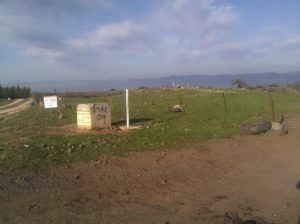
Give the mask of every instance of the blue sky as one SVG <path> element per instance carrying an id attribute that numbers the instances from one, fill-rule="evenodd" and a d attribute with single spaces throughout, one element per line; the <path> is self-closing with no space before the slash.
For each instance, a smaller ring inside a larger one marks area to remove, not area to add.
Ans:
<path id="1" fill-rule="evenodd" d="M 279 72 L 300 70 L 300 0 L 161 0 L 0 0 L 0 82 L 51 80 L 78 80 L 93 79 L 97 80 L 159 77 L 172 75 L 245 73 L 274 71 Z"/>

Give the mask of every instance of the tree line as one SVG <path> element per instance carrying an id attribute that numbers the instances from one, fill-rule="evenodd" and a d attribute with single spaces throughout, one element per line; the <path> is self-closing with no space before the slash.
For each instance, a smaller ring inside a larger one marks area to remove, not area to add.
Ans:
<path id="1" fill-rule="evenodd" d="M 7 86 L 5 87 L 0 84 L 0 98 L 9 98 L 13 99 L 22 98 L 27 98 L 31 96 L 31 89 L 26 87 L 20 87 L 19 85 L 15 86 L 11 86 L 9 87 Z"/>

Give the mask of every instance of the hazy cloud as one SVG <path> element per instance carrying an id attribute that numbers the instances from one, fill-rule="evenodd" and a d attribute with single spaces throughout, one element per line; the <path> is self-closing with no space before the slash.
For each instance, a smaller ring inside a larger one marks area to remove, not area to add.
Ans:
<path id="1" fill-rule="evenodd" d="M 174 32 L 178 35 L 184 38 L 191 38 L 195 39 L 199 41 L 210 42 L 217 40 L 229 30 L 238 18 L 238 14 L 234 7 L 230 5 L 219 5 L 215 4 L 213 0 L 168 0 L 162 9 L 159 13 L 160 19 L 167 29 Z"/>
<path id="2" fill-rule="evenodd" d="M 28 46 L 28 45 L 41 48 L 59 48 L 63 46 L 62 41 L 82 31 L 86 30 L 85 20 L 93 19 L 98 16 L 99 12 L 112 8 L 111 4 L 107 1 L 101 0 L 42 0 L 25 0 L 21 1 L 15 0 L 0 0 L 0 41 L 8 43 L 17 43 L 24 46 Z M 89 13 L 87 17 L 81 18 L 84 13 Z"/>
<path id="3" fill-rule="evenodd" d="M 25 51 L 26 54 L 34 56 L 43 56 L 55 59 L 61 57 L 65 57 L 69 55 L 66 52 L 58 50 L 51 49 L 47 48 L 35 47 L 28 47 Z"/>
<path id="4" fill-rule="evenodd" d="M 147 48 L 151 41 L 149 37 L 149 33 L 146 28 L 143 24 L 137 23 L 130 21 L 125 21 L 123 22 L 105 25 L 94 31 L 89 33 L 86 37 L 65 41 L 69 46 L 76 49 L 80 49 L 87 50 L 93 48 L 99 48 L 107 50 L 113 50 L 117 51 L 128 50 L 132 51 L 139 50 L 143 50 Z"/>
<path id="5" fill-rule="evenodd" d="M 42 74 L 49 75 L 56 73 L 57 77 L 75 74 L 80 77 L 80 74 L 115 76 L 130 75 L 156 75 L 199 73 L 203 72 L 210 73 L 225 71 L 236 71 L 257 66 L 262 69 L 272 68 L 272 64 L 277 68 L 299 67 L 298 57 L 300 52 L 300 30 L 292 22 L 284 24 L 278 24 L 275 20 L 278 11 L 267 11 L 265 15 L 269 20 L 256 19 L 255 7 L 249 9 L 239 1 L 227 0 L 233 4 L 221 4 L 225 1 L 203 0 L 156 0 L 152 1 L 142 0 L 0 0 L 0 73 L 7 76 L 16 77 L 20 76 L 19 70 L 25 71 L 33 76 L 38 77 Z M 300 17 L 294 13 L 295 18 Z"/>
<path id="6" fill-rule="evenodd" d="M 211 49 L 211 53 L 215 54 L 219 54 L 221 56 L 225 59 L 229 59 L 242 60 L 252 58 L 270 56 L 279 53 L 283 54 L 287 50 L 290 52 L 297 51 L 295 50 L 300 49 L 300 35 L 290 34 L 286 34 L 278 36 L 270 34 L 267 36 L 259 36 L 248 40 L 231 42 L 226 42 L 215 46 Z"/>

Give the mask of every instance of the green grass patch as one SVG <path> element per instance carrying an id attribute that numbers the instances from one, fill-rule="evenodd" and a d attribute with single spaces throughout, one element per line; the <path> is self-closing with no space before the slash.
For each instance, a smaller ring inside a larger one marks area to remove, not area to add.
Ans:
<path id="1" fill-rule="evenodd" d="M 9 101 L 6 99 L 0 99 L 0 107 L 8 104 L 12 102 L 13 101 Z"/>
<path id="2" fill-rule="evenodd" d="M 227 102 L 227 114 L 226 123 L 224 123 L 224 105 L 222 92 L 207 92 L 200 90 L 190 90 L 180 89 L 176 90 L 166 89 L 158 90 L 138 90 L 130 93 L 130 115 L 132 125 L 142 125 L 142 130 L 134 130 L 122 135 L 111 134 L 107 135 L 61 136 L 49 136 L 46 131 L 52 126 L 58 126 L 76 123 L 76 110 L 69 108 L 62 110 L 65 119 L 58 119 L 58 113 L 53 110 L 47 110 L 37 105 L 8 119 L 0 121 L 0 169 L 34 169 L 77 161 L 87 161 L 96 159 L 99 155 L 109 153 L 117 153 L 129 151 L 139 151 L 166 148 L 183 147 L 187 145 L 200 144 L 212 139 L 227 138 L 239 133 L 239 127 L 240 123 L 265 119 L 270 120 L 271 116 L 269 93 L 264 91 L 248 91 L 224 90 Z M 97 103 L 106 102 L 112 105 L 112 120 L 115 125 L 125 125 L 125 94 L 111 97 L 100 97 L 88 98 L 74 97 L 64 98 L 59 104 Z M 276 115 L 279 121 L 281 114 L 287 115 L 299 112 L 299 95 L 291 90 L 283 92 L 273 92 L 272 96 L 275 102 Z M 185 105 L 186 111 L 182 113 L 170 113 L 168 108 L 181 102 Z M 67 153 L 67 148 L 73 152 Z"/>

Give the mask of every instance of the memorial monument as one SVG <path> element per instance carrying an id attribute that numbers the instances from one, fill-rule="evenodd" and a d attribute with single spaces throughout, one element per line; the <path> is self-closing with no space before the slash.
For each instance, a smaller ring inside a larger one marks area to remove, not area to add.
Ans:
<path id="1" fill-rule="evenodd" d="M 110 128 L 111 126 L 111 110 L 110 106 L 106 103 L 98 103 L 96 104 L 79 104 L 77 107 L 77 127 L 81 129 L 86 129 L 90 130 L 93 129 Z"/>

